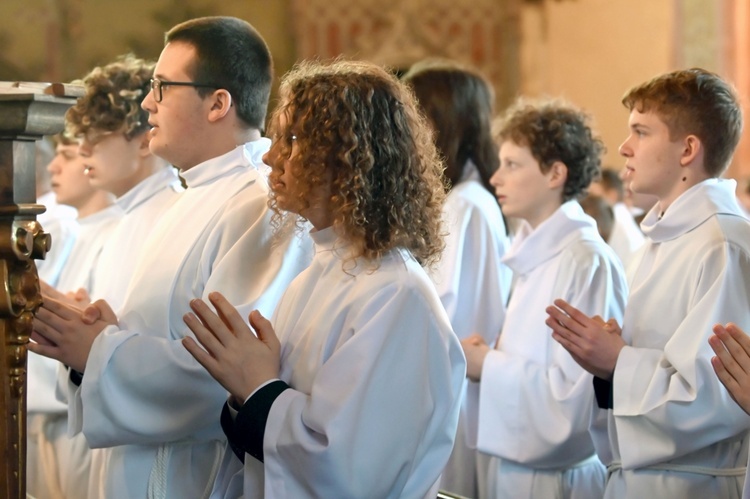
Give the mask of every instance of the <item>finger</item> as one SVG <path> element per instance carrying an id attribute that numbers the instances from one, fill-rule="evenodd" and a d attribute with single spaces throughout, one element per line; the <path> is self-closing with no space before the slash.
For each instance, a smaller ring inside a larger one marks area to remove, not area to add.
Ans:
<path id="1" fill-rule="evenodd" d="M 184 337 L 182 340 L 182 344 L 187 350 L 209 373 L 213 375 L 213 370 L 216 364 L 215 358 L 202 348 L 190 337 Z"/>
<path id="2" fill-rule="evenodd" d="M 213 292 L 208 295 L 209 300 L 214 306 L 218 315 L 224 324 L 236 335 L 247 332 L 248 328 L 247 325 L 235 307 L 220 293 L 216 292 Z"/>
<path id="3" fill-rule="evenodd" d="M 104 300 L 100 299 L 88 306 L 86 310 L 92 309 L 96 309 L 98 318 L 98 320 L 101 320 L 109 324 L 118 324 L 118 318 L 117 316 L 108 303 Z"/>
<path id="4" fill-rule="evenodd" d="M 740 329 L 735 323 L 730 323 L 724 328 L 729 335 L 733 338 L 742 349 L 750 355 L 750 336 Z"/>
<path id="5" fill-rule="evenodd" d="M 51 299 L 45 299 L 41 308 L 48 311 L 64 320 L 69 320 L 78 319 L 81 314 L 81 310 L 72 307 L 59 300 Z"/>
<path id="6" fill-rule="evenodd" d="M 558 341 L 570 351 L 571 348 L 575 348 L 578 353 L 580 343 L 583 339 L 576 332 L 569 329 L 563 325 L 556 319 L 550 317 L 545 320 L 545 324 L 552 329 L 552 337 L 559 340 Z"/>
<path id="7" fill-rule="evenodd" d="M 28 350 L 36 354 L 51 358 L 60 361 L 60 351 L 58 347 L 51 345 L 46 345 L 38 343 L 29 343 L 27 346 Z"/>
<path id="8" fill-rule="evenodd" d="M 195 336 L 197 341 L 201 344 L 210 356 L 217 358 L 225 347 L 216 337 L 212 331 L 205 327 L 203 323 L 192 313 L 187 313 L 182 317 L 185 323 Z"/>
<path id="9" fill-rule="evenodd" d="M 40 279 L 40 291 L 44 298 L 50 297 L 57 299 L 61 294 L 60 292 L 46 282 Z"/>
<path id="10" fill-rule="evenodd" d="M 235 339 L 235 336 L 226 325 L 212 309 L 201 299 L 195 299 L 190 301 L 190 307 L 201 322 L 203 327 L 209 331 L 222 345 L 227 346 L 231 345 Z"/>
<path id="11" fill-rule="evenodd" d="M 720 346 L 709 338 L 709 343 L 722 361 L 729 372 L 737 379 L 747 376 L 750 371 L 750 355 L 728 330 L 720 324 L 716 324 L 713 329 L 715 335 L 711 338 L 717 338 L 723 346 L 723 350 L 717 347 Z M 737 337 L 741 340 L 743 338 Z"/>
<path id="12" fill-rule="evenodd" d="M 591 318 L 573 306 L 561 299 L 554 300 L 554 305 L 558 307 L 570 317 L 575 322 L 566 322 L 566 326 L 570 329 L 575 328 L 577 323 L 584 327 L 597 323 Z"/>
<path id="13" fill-rule="evenodd" d="M 598 325 L 603 326 L 606 324 L 607 324 L 601 316 L 597 315 L 594 315 L 596 316 L 591 317 L 592 321 L 593 321 L 598 324 Z"/>
<path id="14" fill-rule="evenodd" d="M 37 331 L 32 331 L 30 338 L 33 342 L 35 342 L 39 344 L 51 346 L 57 346 L 56 344 L 45 337 L 40 333 Z"/>
<path id="15" fill-rule="evenodd" d="M 38 332 L 54 343 L 58 345 L 62 337 L 62 335 L 59 330 L 62 326 L 62 321 L 55 315 L 40 307 L 33 322 L 33 330 Z"/>
<path id="16" fill-rule="evenodd" d="M 711 364 L 717 376 L 722 384 L 726 387 L 733 399 L 735 399 L 734 392 L 739 390 L 740 386 L 732 375 L 727 370 L 723 362 L 718 356 L 711 357 Z"/>
<path id="17" fill-rule="evenodd" d="M 276 335 L 271 322 L 267 319 L 257 310 L 253 310 L 249 316 L 249 321 L 251 325 L 256 332 L 259 339 L 273 350 L 278 352 L 280 349 L 280 343 Z"/>

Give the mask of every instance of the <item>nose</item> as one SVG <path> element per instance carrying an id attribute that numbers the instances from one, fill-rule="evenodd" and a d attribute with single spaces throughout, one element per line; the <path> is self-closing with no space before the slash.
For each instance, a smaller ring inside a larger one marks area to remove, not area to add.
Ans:
<path id="1" fill-rule="evenodd" d="M 155 104 L 156 104 L 153 94 L 153 90 L 151 88 L 141 103 L 141 108 L 150 113 L 154 113 L 156 108 Z"/>
<path id="2" fill-rule="evenodd" d="M 60 154 L 56 154 L 53 158 L 51 162 L 47 165 L 47 171 L 52 174 L 55 174 L 59 173 L 60 169 L 60 163 L 59 165 L 60 158 Z"/>
<path id="3" fill-rule="evenodd" d="M 632 157 L 633 153 L 631 148 L 629 144 L 630 140 L 630 136 L 619 146 L 618 150 L 619 154 L 624 157 Z"/>
<path id="4" fill-rule="evenodd" d="M 490 179 L 490 184 L 494 187 L 500 187 L 502 184 L 502 176 L 501 172 L 502 168 L 499 167 L 493 174 Z"/>

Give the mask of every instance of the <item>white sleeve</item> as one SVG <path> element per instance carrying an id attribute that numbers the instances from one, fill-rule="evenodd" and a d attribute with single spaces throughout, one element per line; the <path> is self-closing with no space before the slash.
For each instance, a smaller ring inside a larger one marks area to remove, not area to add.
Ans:
<path id="1" fill-rule="evenodd" d="M 266 491 L 273 490 L 281 497 L 299 497 L 312 495 L 319 497 L 422 497 L 437 480 L 452 448 L 457 422 L 461 388 L 465 374 L 465 362 L 458 340 L 435 317 L 435 309 L 418 293 L 394 292 L 392 285 L 376 293 L 350 323 L 351 337 L 334 351 L 317 373 L 309 395 L 289 388 L 276 398 L 269 413 L 264 437 L 265 475 Z"/>
<path id="2" fill-rule="evenodd" d="M 206 439 L 223 438 L 219 423 L 219 416 L 227 393 L 188 352 L 181 343 L 182 337 L 193 335 L 178 315 L 170 320 L 169 331 L 150 331 L 147 318 L 127 325 L 132 330 L 120 330 L 114 327 L 108 328 L 94 341 L 80 391 L 83 402 L 83 431 L 92 447 L 161 443 L 183 439 Z M 199 248 L 202 263 L 195 268 L 195 296 L 206 298 L 211 291 L 220 291 L 246 318 L 249 311 L 257 308 L 269 316 L 287 285 L 307 263 L 309 252 L 299 245 L 296 237 L 283 244 L 270 236 L 266 209 L 256 209 L 220 219 L 203 247 Z M 175 296 L 170 298 L 170 307 L 180 310 L 188 303 L 174 304 Z M 155 286 L 149 290 L 137 290 L 144 293 L 168 292 Z M 184 289 L 180 296 L 190 296 Z"/>
<path id="3" fill-rule="evenodd" d="M 714 354 L 707 342 L 714 324 L 733 322 L 746 331 L 750 331 L 750 256 L 740 248 L 727 243 L 715 247 L 705 255 L 696 287 L 683 319 L 662 350 L 657 348 L 625 347 L 619 356 L 613 379 L 614 404 L 613 413 L 624 468 L 632 468 L 670 460 L 744 432 L 750 425 L 747 415 L 733 402 L 713 371 L 710 360 Z M 652 324 L 656 330 L 660 324 Z"/>
<path id="4" fill-rule="evenodd" d="M 545 330 L 544 343 L 537 346 L 547 353 L 547 363 L 542 363 L 498 350 L 491 351 L 485 359 L 480 386 L 480 422 L 478 447 L 481 451 L 535 467 L 558 467 L 572 464 L 592 454 L 594 450 L 588 431 L 593 400 L 592 377 L 578 365 L 564 348 L 551 338 L 551 332 L 544 322 L 546 316 L 542 310 L 528 311 L 539 315 L 538 321 Z M 621 321 L 628 289 L 619 266 L 599 255 L 595 260 L 583 266 L 572 261 L 562 262 L 554 286 L 557 295 L 588 315 L 596 315 Z"/>

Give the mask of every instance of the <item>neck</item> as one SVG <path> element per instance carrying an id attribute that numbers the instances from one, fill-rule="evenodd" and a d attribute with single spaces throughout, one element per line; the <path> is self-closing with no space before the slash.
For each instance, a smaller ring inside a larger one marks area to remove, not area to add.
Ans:
<path id="1" fill-rule="evenodd" d="M 702 174 L 700 175 L 694 174 L 690 171 L 686 171 L 678 180 L 669 191 L 658 197 L 659 211 L 661 217 L 674 202 L 674 201 L 687 191 L 696 185 L 710 178 L 708 175 Z"/>
<path id="2" fill-rule="evenodd" d="M 112 205 L 113 203 L 111 194 L 102 190 L 97 190 L 76 206 L 72 206 L 78 210 L 78 218 L 81 219 L 94 214 Z"/>

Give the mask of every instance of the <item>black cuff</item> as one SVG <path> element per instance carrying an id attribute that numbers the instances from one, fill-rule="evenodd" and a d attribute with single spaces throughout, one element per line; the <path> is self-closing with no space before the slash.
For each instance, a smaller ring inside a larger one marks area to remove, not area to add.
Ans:
<path id="1" fill-rule="evenodd" d="M 81 385 L 83 379 L 84 373 L 78 371 L 71 368 L 69 368 L 69 378 L 71 382 L 77 386 Z"/>
<path id="2" fill-rule="evenodd" d="M 613 409 L 613 391 L 612 382 L 598 377 L 594 376 L 593 383 L 595 395 L 598 407 L 602 409 Z"/>
<path id="3" fill-rule="evenodd" d="M 222 429 L 226 436 L 230 447 L 233 452 L 240 461 L 244 464 L 245 451 L 236 444 L 236 439 L 235 422 L 232 418 L 229 408 L 229 402 L 226 402 L 223 407 L 220 419 Z"/>
<path id="4" fill-rule="evenodd" d="M 221 419 L 222 428 L 228 439 L 230 447 L 243 463 L 245 452 L 263 463 L 263 443 L 266 424 L 271 407 L 278 396 L 290 386 L 279 379 L 266 385 L 251 396 L 239 411 L 234 421 L 231 420 L 231 416 L 227 403 L 223 409 Z"/>

